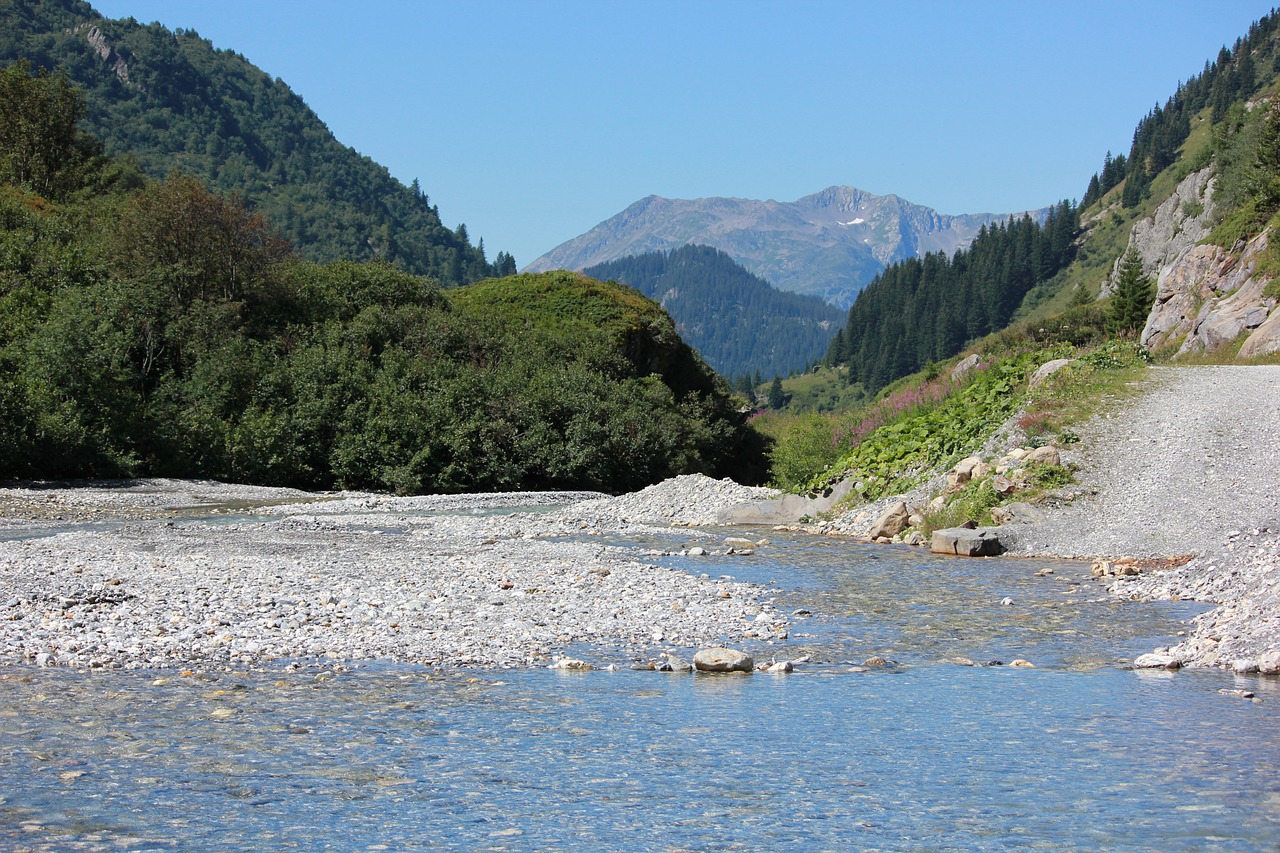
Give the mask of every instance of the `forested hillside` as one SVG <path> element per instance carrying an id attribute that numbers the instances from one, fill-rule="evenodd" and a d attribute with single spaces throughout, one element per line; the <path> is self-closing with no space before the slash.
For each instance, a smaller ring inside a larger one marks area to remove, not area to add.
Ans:
<path id="1" fill-rule="evenodd" d="M 849 312 L 847 322 L 831 344 L 825 361 L 831 365 L 847 365 L 849 382 L 860 382 L 868 394 L 937 360 L 957 354 L 972 340 L 1006 326 L 1026 295 L 1038 284 L 1049 280 L 1071 261 L 1078 224 L 1078 209 L 1067 200 L 1053 207 L 1042 226 L 1028 216 L 983 228 L 971 246 L 949 256 L 939 251 L 892 264 L 861 292 Z"/>
<path id="2" fill-rule="evenodd" d="M 339 486 L 408 492 L 538 488 L 634 489 L 676 474 L 697 472 L 749 481 L 763 477 L 763 440 L 748 426 L 724 383 L 680 339 L 668 314 L 633 290 L 570 273 L 512 276 L 449 290 L 381 261 L 313 263 L 298 258 L 265 218 L 185 175 L 150 181 L 126 161 L 101 156 L 97 141 L 76 128 L 81 98 L 62 78 L 30 74 L 25 62 L 0 69 L 0 477 L 173 476 L 319 488 Z"/>
<path id="3" fill-rule="evenodd" d="M 1273 84 L 1280 69 L 1280 53 L 1275 36 L 1280 27 L 1280 16 L 1273 12 L 1253 24 L 1246 35 L 1238 38 L 1231 48 L 1223 47 L 1214 61 L 1206 60 L 1203 71 L 1180 84 L 1162 106 L 1158 104 L 1137 125 L 1128 157 L 1108 158 L 1100 175 L 1094 175 L 1081 202 L 1082 209 L 1098 200 L 1112 187 L 1123 181 L 1122 202 L 1125 208 L 1133 208 L 1148 196 L 1153 179 L 1177 160 L 1180 148 L 1190 135 L 1194 123 L 1206 119 L 1216 126 L 1225 119 L 1233 104 L 1240 104 Z M 1208 107 L 1208 116 L 1198 115 Z"/>
<path id="4" fill-rule="evenodd" d="M 1074 287 L 1077 298 L 1085 299 L 1084 272 L 1058 274 L 1072 261 L 1081 212 L 1090 211 L 1090 226 L 1106 230 L 1114 242 L 1141 205 L 1147 204 L 1159 176 L 1164 175 L 1163 191 L 1166 196 L 1180 177 L 1216 161 L 1221 199 L 1234 212 L 1228 220 L 1253 219 L 1253 226 L 1229 228 L 1231 240 L 1256 231 L 1266 222 L 1268 204 L 1256 200 L 1267 195 L 1256 171 L 1235 161 L 1271 156 L 1255 144 L 1240 142 L 1264 127 L 1260 121 L 1246 122 L 1247 101 L 1274 89 L 1280 68 L 1280 48 L 1277 44 L 1280 16 L 1274 13 L 1259 20 L 1231 48 L 1226 47 L 1137 123 L 1128 155 L 1106 155 L 1101 171 L 1090 178 L 1078 207 L 1065 201 L 1054 208 L 1056 215 L 1040 228 L 1024 221 L 986 230 L 971 247 L 950 258 L 936 255 L 901 262 L 886 269 L 852 306 L 846 325 L 828 350 L 827 363 L 849 366 L 848 379 L 873 391 L 934 361 L 954 355 L 978 337 L 1006 326 L 1029 294 Z M 1088 238 L 1082 244 L 1099 276 L 1109 268 L 1123 250 L 1123 244 L 1103 246 Z M 1184 150 L 1194 128 L 1209 125 L 1192 152 Z"/>
<path id="5" fill-rule="evenodd" d="M 84 0 L 0 0 L 0 66 L 25 58 L 35 67 L 63 73 L 84 92 L 83 127 L 99 139 L 109 154 L 132 157 L 147 175 L 161 179 L 176 170 L 194 176 L 222 193 L 236 193 L 266 217 L 307 260 L 381 260 L 449 286 L 515 272 L 514 258 L 501 251 L 489 262 L 482 245 L 473 245 L 463 224 L 452 230 L 443 225 L 437 208 L 418 185 L 405 186 L 374 161 L 341 144 L 287 83 L 269 77 L 236 52 L 216 49 L 194 31 L 171 32 L 157 24 L 103 20 Z"/>
<path id="6" fill-rule="evenodd" d="M 746 270 L 721 251 L 706 246 L 687 246 L 666 252 L 653 252 L 625 258 L 587 268 L 584 273 L 595 278 L 617 280 L 660 302 L 671 315 L 684 339 L 712 366 L 726 376 L 787 375 L 821 359 L 833 330 L 845 314 L 816 297 L 780 291 Z"/>

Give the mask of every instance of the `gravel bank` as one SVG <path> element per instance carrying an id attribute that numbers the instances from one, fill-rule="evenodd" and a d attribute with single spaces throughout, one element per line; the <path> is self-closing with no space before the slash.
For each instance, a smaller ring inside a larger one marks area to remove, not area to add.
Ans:
<path id="1" fill-rule="evenodd" d="M 212 667 L 385 659 L 443 666 L 539 666 L 583 643 L 618 664 L 722 642 L 762 644 L 786 637 L 786 622 L 758 587 L 655 567 L 615 548 L 549 538 L 643 528 L 607 511 L 601 495 L 559 493 L 403 498 L 374 495 L 320 495 L 203 483 L 153 480 L 82 487 L 7 489 L 0 496 L 7 510 L 32 504 L 51 508 L 44 516 L 11 518 L 0 544 L 0 663 L 104 667 Z M 673 505 L 708 512 L 737 500 L 736 491 L 708 478 L 681 479 L 636 500 L 613 499 L 635 516 L 662 520 Z M 509 513 L 512 507 L 565 505 L 561 510 Z"/>
<path id="2" fill-rule="evenodd" d="M 1094 420 L 1080 430 L 1083 441 L 1071 456 L 1082 466 L 1078 478 L 1097 494 L 1051 513 L 1047 521 L 1028 529 L 1018 540 L 1014 552 L 1031 555 L 1118 557 L 1199 556 L 1181 568 L 1117 582 L 1111 590 L 1129 597 L 1193 599 L 1223 605 L 1198 619 L 1192 637 L 1170 653 L 1182 664 L 1248 666 L 1263 654 L 1280 649 L 1280 485 L 1280 366 L 1219 366 L 1151 369 L 1148 389 L 1123 410 Z"/>

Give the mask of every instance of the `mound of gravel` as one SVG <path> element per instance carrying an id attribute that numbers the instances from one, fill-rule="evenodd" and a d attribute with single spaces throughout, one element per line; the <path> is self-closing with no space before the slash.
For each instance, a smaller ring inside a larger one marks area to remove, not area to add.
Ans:
<path id="1" fill-rule="evenodd" d="M 654 525 L 696 526 L 723 523 L 728 511 L 740 504 L 776 498 L 783 493 L 771 488 L 743 486 L 729 479 L 718 480 L 699 474 L 678 476 L 630 494 L 577 503 L 562 512 L 567 517 L 595 523 L 625 521 Z"/>

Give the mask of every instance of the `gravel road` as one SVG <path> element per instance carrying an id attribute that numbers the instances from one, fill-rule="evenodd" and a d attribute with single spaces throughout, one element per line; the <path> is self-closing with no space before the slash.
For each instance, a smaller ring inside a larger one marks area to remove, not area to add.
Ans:
<path id="1" fill-rule="evenodd" d="M 1102 557 L 1198 556 L 1183 567 L 1115 582 L 1111 591 L 1127 597 L 1193 599 L 1222 605 L 1196 620 L 1190 637 L 1178 646 L 1158 650 L 1148 661 L 1182 665 L 1223 666 L 1246 672 L 1280 667 L 1280 366 L 1207 366 L 1151 369 L 1145 392 L 1121 409 L 1081 427 L 1082 442 L 1071 453 L 1081 467 L 1078 477 L 1097 494 L 1051 513 L 1049 519 L 1021 535 L 1014 550 L 1021 554 Z"/>
<path id="2" fill-rule="evenodd" d="M 1081 428 L 1082 441 L 1070 454 L 1082 466 L 1077 478 L 1097 490 L 1097 495 L 1058 510 L 1017 544 L 1018 553 L 1067 556 L 1152 557 L 1202 554 L 1220 545 L 1229 531 L 1268 526 L 1280 519 L 1280 366 L 1211 366 L 1150 369 L 1147 390 L 1120 410 L 1098 418 Z"/>

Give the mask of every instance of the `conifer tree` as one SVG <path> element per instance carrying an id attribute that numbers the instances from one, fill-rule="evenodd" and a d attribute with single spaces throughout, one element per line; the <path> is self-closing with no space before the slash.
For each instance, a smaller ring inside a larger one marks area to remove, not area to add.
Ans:
<path id="1" fill-rule="evenodd" d="M 768 403 L 770 408 L 776 410 L 782 409 L 786 402 L 785 392 L 784 392 L 780 377 L 775 376 L 768 392 Z"/>
<path id="2" fill-rule="evenodd" d="M 1150 278 L 1143 275 L 1141 258 L 1132 246 L 1122 259 L 1108 315 L 1108 324 L 1113 332 L 1120 335 L 1136 335 L 1145 325 L 1155 295 Z"/>

